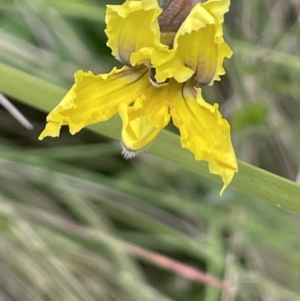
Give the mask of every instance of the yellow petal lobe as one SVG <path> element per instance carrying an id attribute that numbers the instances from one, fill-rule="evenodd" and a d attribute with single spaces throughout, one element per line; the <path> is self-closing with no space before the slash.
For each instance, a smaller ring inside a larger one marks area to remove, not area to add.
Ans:
<path id="1" fill-rule="evenodd" d="M 142 86 L 145 81 L 139 81 L 147 72 L 147 68 L 131 69 L 125 67 L 121 69 L 114 69 L 108 74 L 100 74 L 95 76 L 92 72 L 84 72 L 80 70 L 75 73 L 75 83 L 60 103 L 51 111 L 47 117 L 47 124 L 45 129 L 41 134 L 39 138 L 40 140 L 47 136 L 58 137 L 60 129 L 62 125 L 68 125 L 71 134 L 74 134 L 82 129 L 82 128 L 92 124 L 107 120 L 117 113 L 119 104 L 124 103 L 129 104 L 146 88 Z"/>
<path id="2" fill-rule="evenodd" d="M 148 146 L 157 136 L 164 127 L 168 124 L 170 119 L 169 110 L 166 100 L 169 95 L 169 88 L 167 87 L 156 88 L 150 84 L 148 79 L 144 79 L 148 81 L 148 86 L 140 96 L 135 100 L 134 104 L 130 105 L 123 103 L 119 105 L 119 113 L 121 117 L 123 125 L 122 130 L 122 142 L 128 151 L 138 151 Z"/>
<path id="3" fill-rule="evenodd" d="M 223 193 L 224 189 L 228 186 L 237 170 L 237 163 L 234 151 L 232 146 L 230 134 L 230 127 L 227 121 L 223 119 L 218 109 L 217 103 L 213 106 L 205 102 L 201 95 L 201 89 L 195 89 L 189 82 L 181 89 L 172 88 L 172 100 L 170 104 L 170 111 L 174 125 L 180 130 L 181 141 L 182 147 L 186 148 L 193 152 L 197 160 L 204 160 L 208 162 L 210 172 L 221 176 L 224 184 L 221 193 Z"/>
<path id="4" fill-rule="evenodd" d="M 202 7 L 208 11 L 218 22 L 218 23 L 222 24 L 224 21 L 224 16 L 226 12 L 228 12 L 230 4 L 230 0 L 210 0 L 203 3 L 202 2 Z"/>
<path id="5" fill-rule="evenodd" d="M 204 85 L 211 84 L 216 80 L 220 80 L 219 76 L 224 74 L 225 72 L 222 66 L 225 57 L 231 57 L 232 51 L 223 39 L 223 30 L 218 19 L 203 7 L 203 4 L 197 4 L 183 23 L 176 34 L 173 44 L 173 49 L 169 51 L 173 53 L 172 58 L 167 60 L 163 65 L 155 55 L 153 59 L 153 64 L 156 69 L 156 80 L 162 82 L 169 78 L 174 77 L 179 82 L 184 82 L 194 76 L 198 83 Z"/>
<path id="6" fill-rule="evenodd" d="M 45 128 L 43 132 L 39 135 L 38 139 L 41 140 L 48 136 L 51 137 L 58 137 L 59 135 L 61 126 L 62 126 L 60 122 L 56 122 L 52 121 L 54 122 L 47 123 Z"/>
<path id="7" fill-rule="evenodd" d="M 153 52 L 163 50 L 167 51 L 168 47 L 160 43 L 160 31 L 158 21 L 158 17 L 162 10 L 158 5 L 157 1 L 141 0 L 143 1 L 127 1 L 122 5 L 107 5 L 106 22 L 107 26 L 106 33 L 108 37 L 108 41 L 107 45 L 112 49 L 112 54 L 127 66 L 140 64 L 147 60 L 149 60 Z M 133 59 L 131 56 L 133 53 Z"/>

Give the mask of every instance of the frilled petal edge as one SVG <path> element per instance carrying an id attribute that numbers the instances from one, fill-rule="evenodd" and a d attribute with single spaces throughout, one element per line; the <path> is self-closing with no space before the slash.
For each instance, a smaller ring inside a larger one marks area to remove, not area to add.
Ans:
<path id="1" fill-rule="evenodd" d="M 146 76 L 147 80 L 147 68 L 131 69 L 124 67 L 121 69 L 114 68 L 110 73 L 95 75 L 91 72 L 83 72 L 82 70 L 75 72 L 75 83 L 60 103 L 51 111 L 47 117 L 47 123 L 45 128 L 38 138 L 41 140 L 47 136 L 55 137 L 59 136 L 61 126 L 68 125 L 71 134 L 74 134 L 82 129 L 82 128 L 95 123 L 107 120 L 117 113 L 119 104 L 124 103 L 128 104 L 135 100 L 145 88 L 145 81 L 139 79 Z"/>
<path id="2" fill-rule="evenodd" d="M 201 4 L 203 8 L 204 8 L 221 24 L 224 22 L 224 16 L 226 12 L 228 12 L 230 4 L 230 0 L 210 0 Z"/>
<path id="3" fill-rule="evenodd" d="M 194 76 L 198 83 L 203 85 L 212 84 L 214 80 L 219 80 L 221 75 L 225 73 L 224 69 L 222 65 L 225 57 L 230 58 L 232 54 L 232 50 L 225 42 L 223 38 L 223 30 L 219 20 L 215 18 L 212 14 L 203 7 L 203 4 L 198 4 L 193 9 L 176 34 L 173 43 L 172 56 L 170 56 L 163 65 L 154 55 L 153 64 L 156 69 L 156 81 L 163 82 L 168 78 L 174 77 L 178 82 L 184 82 Z"/>
<path id="4" fill-rule="evenodd" d="M 112 54 L 119 60 L 128 66 L 142 64 L 145 60 L 149 60 L 155 51 L 168 51 L 168 47 L 160 42 L 160 31 L 158 21 L 158 17 L 162 10 L 158 5 L 157 1 L 141 0 L 143 1 L 127 1 L 120 5 L 107 5 L 106 22 L 107 26 L 106 33 L 108 37 L 107 45 L 112 49 Z"/>
<path id="5" fill-rule="evenodd" d="M 217 103 L 213 106 L 205 102 L 201 95 L 201 89 L 195 89 L 189 82 L 183 86 L 182 90 L 178 89 L 172 89 L 173 94 L 170 106 L 170 111 L 174 125 L 180 130 L 181 141 L 182 147 L 186 148 L 193 152 L 197 160 L 204 160 L 208 162 L 210 172 L 221 176 L 224 184 L 220 194 L 222 194 L 224 190 L 229 184 L 238 168 L 235 154 L 232 145 L 230 133 L 230 127 L 227 121 L 223 119 L 218 109 Z"/>

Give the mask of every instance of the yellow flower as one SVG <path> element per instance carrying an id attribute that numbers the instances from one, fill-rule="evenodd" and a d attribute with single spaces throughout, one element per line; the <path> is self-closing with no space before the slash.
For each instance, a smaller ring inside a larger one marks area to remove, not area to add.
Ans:
<path id="1" fill-rule="evenodd" d="M 222 65 L 224 57 L 231 55 L 231 50 L 224 41 L 221 24 L 229 4 L 229 0 L 211 0 L 195 5 L 190 13 L 182 21 L 176 33 L 168 32 L 168 43 L 161 43 L 166 37 L 160 31 L 163 25 L 161 10 L 155 0 L 145 0 L 141 1 L 127 1 L 122 5 L 108 6 L 106 16 L 108 43 L 114 56 L 126 65 L 120 69 L 115 68 L 108 74 L 95 75 L 91 72 L 76 71 L 75 84 L 59 104 L 47 116 L 47 124 L 39 139 L 49 136 L 58 137 L 61 126 L 68 125 L 70 132 L 74 134 L 89 125 L 107 120 L 119 112 L 123 124 L 121 136 L 124 156 L 130 158 L 150 144 L 171 119 L 180 132 L 182 146 L 194 153 L 196 159 L 208 161 L 210 173 L 221 175 L 224 185 L 221 193 L 231 181 L 237 169 L 237 163 L 231 141 L 229 124 L 220 114 L 217 103 L 213 106 L 205 102 L 201 94 L 201 89 L 196 87 L 199 83 L 206 84 L 218 79 L 224 72 Z M 193 43 L 189 47 L 186 43 Z"/>

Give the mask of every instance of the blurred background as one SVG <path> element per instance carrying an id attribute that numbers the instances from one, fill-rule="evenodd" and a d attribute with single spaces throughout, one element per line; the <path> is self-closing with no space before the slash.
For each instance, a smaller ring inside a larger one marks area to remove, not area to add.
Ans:
<path id="1" fill-rule="evenodd" d="M 165 301 L 213 300 L 291 301 L 300 300 L 300 217 L 229 188 L 221 199 L 219 195 L 219 184 L 145 153 L 130 161 L 122 159 L 119 144 L 88 130 L 72 136 L 65 129 L 57 140 L 49 138 L 41 142 L 36 139 L 44 126 L 46 114 L 23 104 L 8 97 L 9 101 L 34 125 L 25 127 L 4 107 L 0 105 L 0 301 L 54 300 L 91 301 L 97 300 L 120 301 L 160 300 Z M 233 58 L 225 64 L 227 73 L 220 82 L 204 90 L 206 100 L 220 103 L 222 112 L 232 125 L 233 141 L 238 158 L 291 180 L 300 182 L 299 168 L 300 154 L 300 51 L 300 0 L 233 0 L 225 21 L 226 39 L 235 52 Z M 120 0 L 0 0 L 0 62 L 9 65 L 68 89 L 73 84 L 73 74 L 77 69 L 91 70 L 95 73 L 105 73 L 118 64 L 111 55 L 106 43 L 104 16 L 106 4 L 120 4 Z M 201 271 L 224 281 L 237 290 L 220 289 L 212 286 L 214 279 L 200 279 Z"/>

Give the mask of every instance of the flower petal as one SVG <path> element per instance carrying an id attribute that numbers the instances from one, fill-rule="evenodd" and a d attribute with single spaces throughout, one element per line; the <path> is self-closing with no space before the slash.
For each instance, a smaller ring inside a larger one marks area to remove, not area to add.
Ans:
<path id="1" fill-rule="evenodd" d="M 145 81 L 139 81 L 144 76 L 148 82 L 147 68 L 131 69 L 125 67 L 121 69 L 114 69 L 108 74 L 101 74 L 96 76 L 91 72 L 84 72 L 80 70 L 75 73 L 75 83 L 57 107 L 52 110 L 47 117 L 47 124 L 45 129 L 39 136 L 40 140 L 47 136 L 55 137 L 59 136 L 59 132 L 62 125 L 68 125 L 72 135 L 79 131 L 84 127 L 98 122 L 107 120 L 117 113 L 119 104 L 123 102 L 129 104 L 145 89 Z"/>
<path id="2" fill-rule="evenodd" d="M 112 54 L 119 60 L 128 66 L 133 65 L 140 64 L 149 59 L 153 51 L 158 50 L 168 50 L 167 46 L 160 43 L 160 31 L 158 21 L 158 17 L 162 10 L 158 5 L 157 1 L 141 0 L 143 1 L 127 1 L 122 5 L 107 5 L 106 20 L 107 26 L 106 33 L 108 37 L 108 41 L 107 45 L 112 49 Z M 134 54 L 133 58 L 130 57 Z"/>
<path id="3" fill-rule="evenodd" d="M 224 184 L 221 194 L 231 181 L 237 169 L 237 163 L 234 151 L 232 146 L 230 134 L 230 127 L 227 121 L 223 119 L 218 109 L 217 103 L 213 106 L 205 102 L 201 95 L 201 89 L 196 89 L 188 82 L 181 90 L 177 88 L 173 88 L 172 102 L 170 104 L 170 112 L 175 126 L 179 129 L 181 136 L 181 141 L 182 147 L 186 148 L 193 152 L 197 160 L 204 160 L 208 161 L 210 173 L 221 175 Z"/>
<path id="4" fill-rule="evenodd" d="M 223 75 L 225 72 L 222 66 L 225 57 L 229 58 L 233 54 L 228 45 L 224 42 L 223 35 L 223 31 L 219 21 L 203 7 L 203 4 L 198 4 L 193 9 L 190 14 L 179 29 L 174 39 L 173 48 L 173 59 L 168 61 L 164 64 L 157 64 L 158 60 L 154 56 L 153 64 L 156 69 L 156 81 L 162 82 L 169 78 L 173 77 L 179 82 L 185 82 L 194 75 L 197 82 L 204 85 L 211 84 L 215 80 L 220 80 L 219 75 Z M 204 2 L 209 3 L 210 1 Z"/>
<path id="5" fill-rule="evenodd" d="M 224 17 L 225 13 L 229 11 L 230 1 L 231 0 L 210 0 L 203 3 L 202 6 L 204 8 L 221 24 L 224 22 Z"/>
<path id="6" fill-rule="evenodd" d="M 121 117 L 123 125 L 122 132 L 122 145 L 129 151 L 138 151 L 144 148 L 150 144 L 164 127 L 168 124 L 170 119 L 169 110 L 166 100 L 169 96 L 170 92 L 168 86 L 157 88 L 148 83 L 148 86 L 144 93 L 137 98 L 131 107 L 124 103 L 120 104 L 119 109 L 119 113 Z"/>

